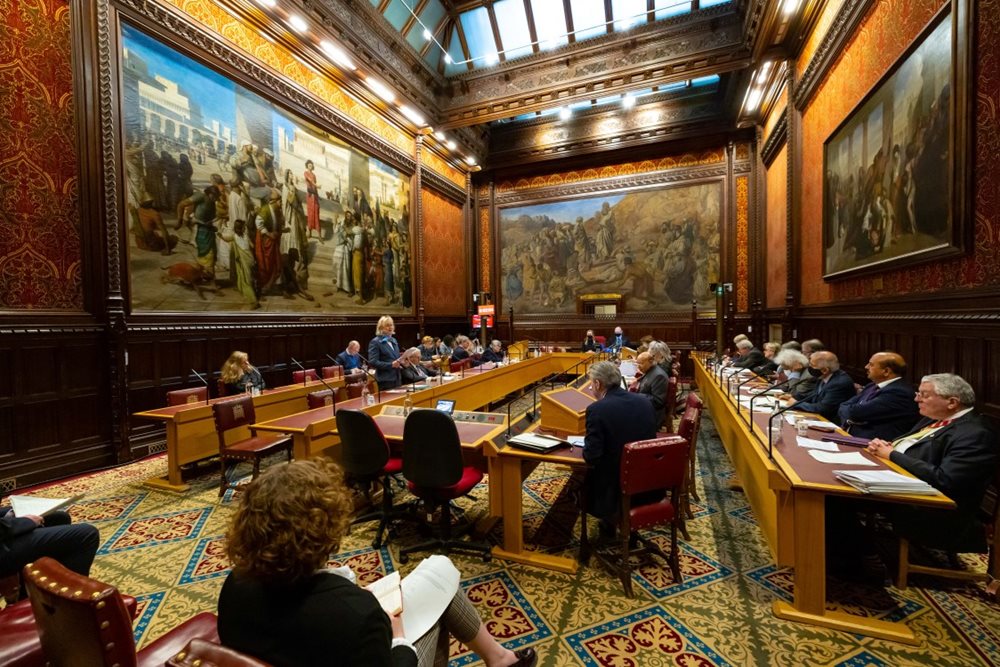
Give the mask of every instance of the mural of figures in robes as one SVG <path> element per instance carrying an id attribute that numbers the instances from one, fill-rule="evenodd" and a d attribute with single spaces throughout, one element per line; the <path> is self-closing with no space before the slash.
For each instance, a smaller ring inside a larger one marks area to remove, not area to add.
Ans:
<path id="1" fill-rule="evenodd" d="M 366 154 L 128 25 L 123 25 L 123 114 L 126 137 L 126 202 L 131 299 L 134 310 L 163 311 L 371 312 L 404 314 L 412 311 L 410 261 L 409 178 L 392 167 Z"/>
<path id="2" fill-rule="evenodd" d="M 577 295 L 604 293 L 622 293 L 629 310 L 677 311 L 690 309 L 692 298 L 698 301 L 700 310 L 715 307 L 707 285 L 718 281 L 720 236 L 722 213 L 722 183 L 712 182 L 592 196 L 506 208 L 499 210 L 499 236 L 501 260 L 503 307 L 525 312 L 575 312 Z"/>

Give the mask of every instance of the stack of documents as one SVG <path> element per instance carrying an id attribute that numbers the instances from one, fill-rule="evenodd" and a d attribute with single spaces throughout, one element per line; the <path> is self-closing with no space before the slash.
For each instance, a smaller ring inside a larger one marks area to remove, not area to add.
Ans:
<path id="1" fill-rule="evenodd" d="M 571 444 L 566 440 L 550 436 L 533 433 L 522 433 L 522 434 L 509 438 L 508 443 L 517 447 L 534 451 L 544 452 L 562 446 Z"/>
<path id="2" fill-rule="evenodd" d="M 839 470 L 833 472 L 836 478 L 864 493 L 879 494 L 901 493 L 908 494 L 935 495 L 939 492 L 924 481 L 889 470 L 864 471 L 860 470 Z"/>

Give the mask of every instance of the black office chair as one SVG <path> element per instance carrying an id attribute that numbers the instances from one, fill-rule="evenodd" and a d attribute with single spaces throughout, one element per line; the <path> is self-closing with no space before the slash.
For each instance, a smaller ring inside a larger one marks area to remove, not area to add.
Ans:
<path id="1" fill-rule="evenodd" d="M 367 493 L 374 481 L 382 480 L 382 499 L 381 506 L 353 519 L 352 524 L 363 523 L 379 519 L 379 525 L 372 546 L 377 549 L 382 546 L 384 534 L 391 519 L 403 515 L 393 508 L 393 495 L 390 484 L 391 476 L 399 473 L 403 468 L 403 460 L 390 454 L 389 446 L 374 419 L 366 413 L 356 410 L 343 409 L 336 412 L 337 426 L 342 445 L 341 462 L 351 484 L 363 488 Z"/>
<path id="2" fill-rule="evenodd" d="M 452 539 L 451 501 L 470 492 L 482 479 L 483 473 L 473 467 L 463 465 L 461 445 L 457 429 L 450 415 L 436 410 L 424 409 L 411 412 L 404 425 L 403 473 L 411 493 L 427 503 L 429 514 L 436 508 L 441 508 L 438 534 L 435 538 L 400 550 L 398 559 L 403 563 L 408 562 L 410 553 L 429 550 L 469 552 L 483 557 L 484 562 L 489 562 L 492 548 L 487 543 Z"/>

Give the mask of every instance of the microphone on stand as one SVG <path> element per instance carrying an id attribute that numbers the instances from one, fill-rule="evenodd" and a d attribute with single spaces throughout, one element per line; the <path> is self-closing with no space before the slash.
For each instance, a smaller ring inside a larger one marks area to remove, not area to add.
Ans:
<path id="1" fill-rule="evenodd" d="M 376 388 L 377 402 L 381 404 L 381 387 L 378 383 L 376 378 Z M 360 357 L 367 367 L 371 367 L 371 363 L 360 351 L 356 354 Z M 365 371 L 368 378 L 372 378 L 372 374 L 369 369 Z M 367 378 L 366 383 L 367 385 Z"/>
<path id="2" fill-rule="evenodd" d="M 333 415 L 336 416 L 337 393 L 337 389 L 332 387 L 320 376 L 318 376 L 319 381 L 331 392 L 332 400 Z M 301 369 L 305 370 L 299 362 L 293 358 L 290 360 Z M 325 355 L 328 357 L 330 355 Z"/>
<path id="3" fill-rule="evenodd" d="M 193 374 L 203 383 L 206 388 L 206 405 L 208 405 L 209 401 L 210 387 L 208 381 L 200 374 L 194 369 L 190 369 Z"/>
<path id="4" fill-rule="evenodd" d="M 295 365 L 301 370 L 303 371 L 303 386 L 307 386 L 308 382 L 308 370 L 299 362 L 295 359 L 291 357 L 291 362 Z"/>
<path id="5" fill-rule="evenodd" d="M 771 391 L 780 387 L 787 385 L 793 380 L 789 379 L 784 382 L 777 385 L 773 386 L 766 390 L 752 396 L 750 400 L 749 408 L 751 419 L 752 417 L 754 400 L 759 397 L 768 395 Z"/>

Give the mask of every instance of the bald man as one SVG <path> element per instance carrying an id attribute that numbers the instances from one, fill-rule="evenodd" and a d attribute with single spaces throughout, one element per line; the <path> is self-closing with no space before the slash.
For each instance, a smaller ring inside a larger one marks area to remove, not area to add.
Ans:
<path id="1" fill-rule="evenodd" d="M 656 361 L 649 352 L 642 352 L 637 356 L 636 361 L 637 366 L 642 375 L 637 387 L 638 393 L 647 395 L 655 411 L 658 429 L 662 426 L 666 418 L 665 404 L 669 378 L 663 369 L 657 365 Z"/>
<path id="2" fill-rule="evenodd" d="M 901 355 L 891 352 L 876 352 L 865 367 L 870 381 L 859 394 L 841 404 L 838 413 L 838 423 L 853 436 L 865 438 L 878 438 L 891 441 L 911 430 L 919 418 L 918 406 L 913 399 L 915 392 L 913 386 L 902 377 L 906 370 L 906 363 Z"/>

